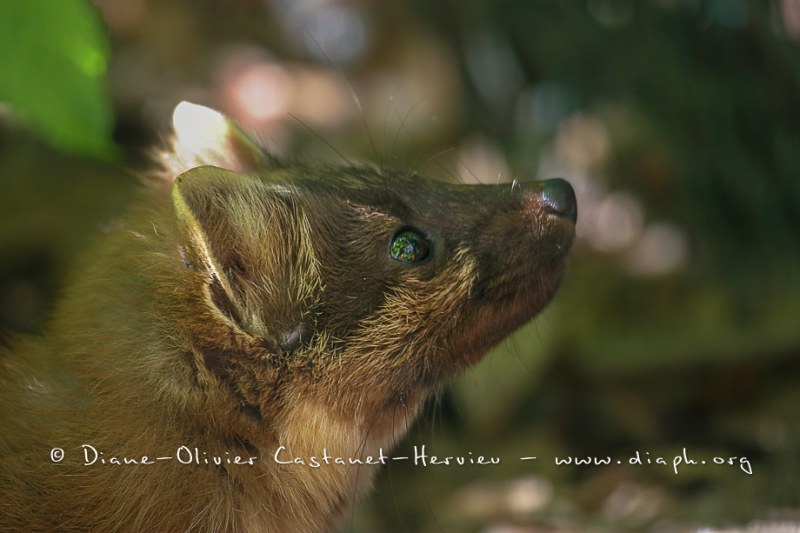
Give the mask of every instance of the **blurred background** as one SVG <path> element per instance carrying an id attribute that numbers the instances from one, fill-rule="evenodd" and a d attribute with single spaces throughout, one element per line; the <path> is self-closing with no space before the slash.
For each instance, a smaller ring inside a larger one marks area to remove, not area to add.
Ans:
<path id="1" fill-rule="evenodd" d="M 137 184 L 133 171 L 146 167 L 147 151 L 164 139 L 172 106 L 185 98 L 230 114 L 277 156 L 339 162 L 346 157 L 423 171 L 434 179 L 491 182 L 563 176 L 576 188 L 579 204 L 578 236 L 563 289 L 547 311 L 447 389 L 429 408 L 396 454 L 413 454 L 413 446 L 425 444 L 428 454 L 501 457 L 500 466 L 415 467 L 397 462 L 382 472 L 375 492 L 357 507 L 343 531 L 613 532 L 618 531 L 679 531 L 746 523 L 754 519 L 800 520 L 800 105 L 800 0 L 101 0 L 30 0 L 0 3 L 0 331 L 39 332 L 77 254 L 122 210 Z M 568 457 L 611 459 L 605 466 L 555 464 Z M 699 463 L 671 468 L 676 456 Z"/>

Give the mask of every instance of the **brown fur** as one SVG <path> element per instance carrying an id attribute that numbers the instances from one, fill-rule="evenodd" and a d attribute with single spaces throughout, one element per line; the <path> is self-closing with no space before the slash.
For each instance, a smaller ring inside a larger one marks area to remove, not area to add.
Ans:
<path id="1" fill-rule="evenodd" d="M 186 147 L 180 135 L 164 159 L 172 186 L 169 195 L 157 187 L 126 216 L 124 226 L 101 242 L 78 270 L 45 338 L 24 341 L 0 356 L 0 529 L 124 531 L 323 531 L 333 528 L 370 485 L 378 466 L 277 465 L 272 456 L 283 445 L 285 458 L 321 456 L 325 447 L 333 457 L 360 459 L 387 453 L 408 428 L 426 397 L 452 375 L 478 360 L 491 347 L 538 312 L 556 291 L 573 231 L 573 221 L 546 212 L 538 184 L 470 187 L 437 183 L 413 174 L 381 173 L 368 167 L 283 167 L 261 152 L 233 125 L 207 109 L 198 116 L 224 126 L 208 143 Z M 252 464 L 182 464 L 174 459 L 147 465 L 83 464 L 82 444 L 94 445 L 107 459 L 174 456 L 181 445 L 224 458 L 256 458 Z M 408 265 L 388 258 L 388 246 L 395 232 L 409 225 L 429 233 L 434 253 L 427 262 Z M 65 450 L 63 462 L 50 461 L 54 446 Z"/>

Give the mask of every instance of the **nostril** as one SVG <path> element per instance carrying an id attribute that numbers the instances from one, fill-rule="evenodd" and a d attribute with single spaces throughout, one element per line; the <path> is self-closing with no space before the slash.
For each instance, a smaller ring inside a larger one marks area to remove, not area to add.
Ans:
<path id="1" fill-rule="evenodd" d="M 541 197 L 542 201 L 552 213 L 569 218 L 574 224 L 577 220 L 577 204 L 575 194 L 571 185 L 566 181 L 559 178 L 546 180 L 542 182 Z"/>

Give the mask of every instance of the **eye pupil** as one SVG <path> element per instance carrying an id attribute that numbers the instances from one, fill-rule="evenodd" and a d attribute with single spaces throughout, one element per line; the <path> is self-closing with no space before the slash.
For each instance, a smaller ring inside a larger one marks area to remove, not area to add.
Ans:
<path id="1" fill-rule="evenodd" d="M 390 246 L 390 255 L 392 258 L 405 263 L 414 263 L 422 261 L 427 258 L 430 252 L 430 248 L 427 239 L 414 230 L 404 230 L 395 235 Z"/>

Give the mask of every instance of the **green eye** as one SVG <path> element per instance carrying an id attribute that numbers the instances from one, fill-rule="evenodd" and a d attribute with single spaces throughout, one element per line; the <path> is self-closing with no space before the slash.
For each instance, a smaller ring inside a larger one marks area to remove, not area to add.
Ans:
<path id="1" fill-rule="evenodd" d="M 403 230 L 396 234 L 391 243 L 390 248 L 390 256 L 396 260 L 407 263 L 417 263 L 426 259 L 430 253 L 430 244 L 426 238 L 416 231 L 410 230 Z"/>

